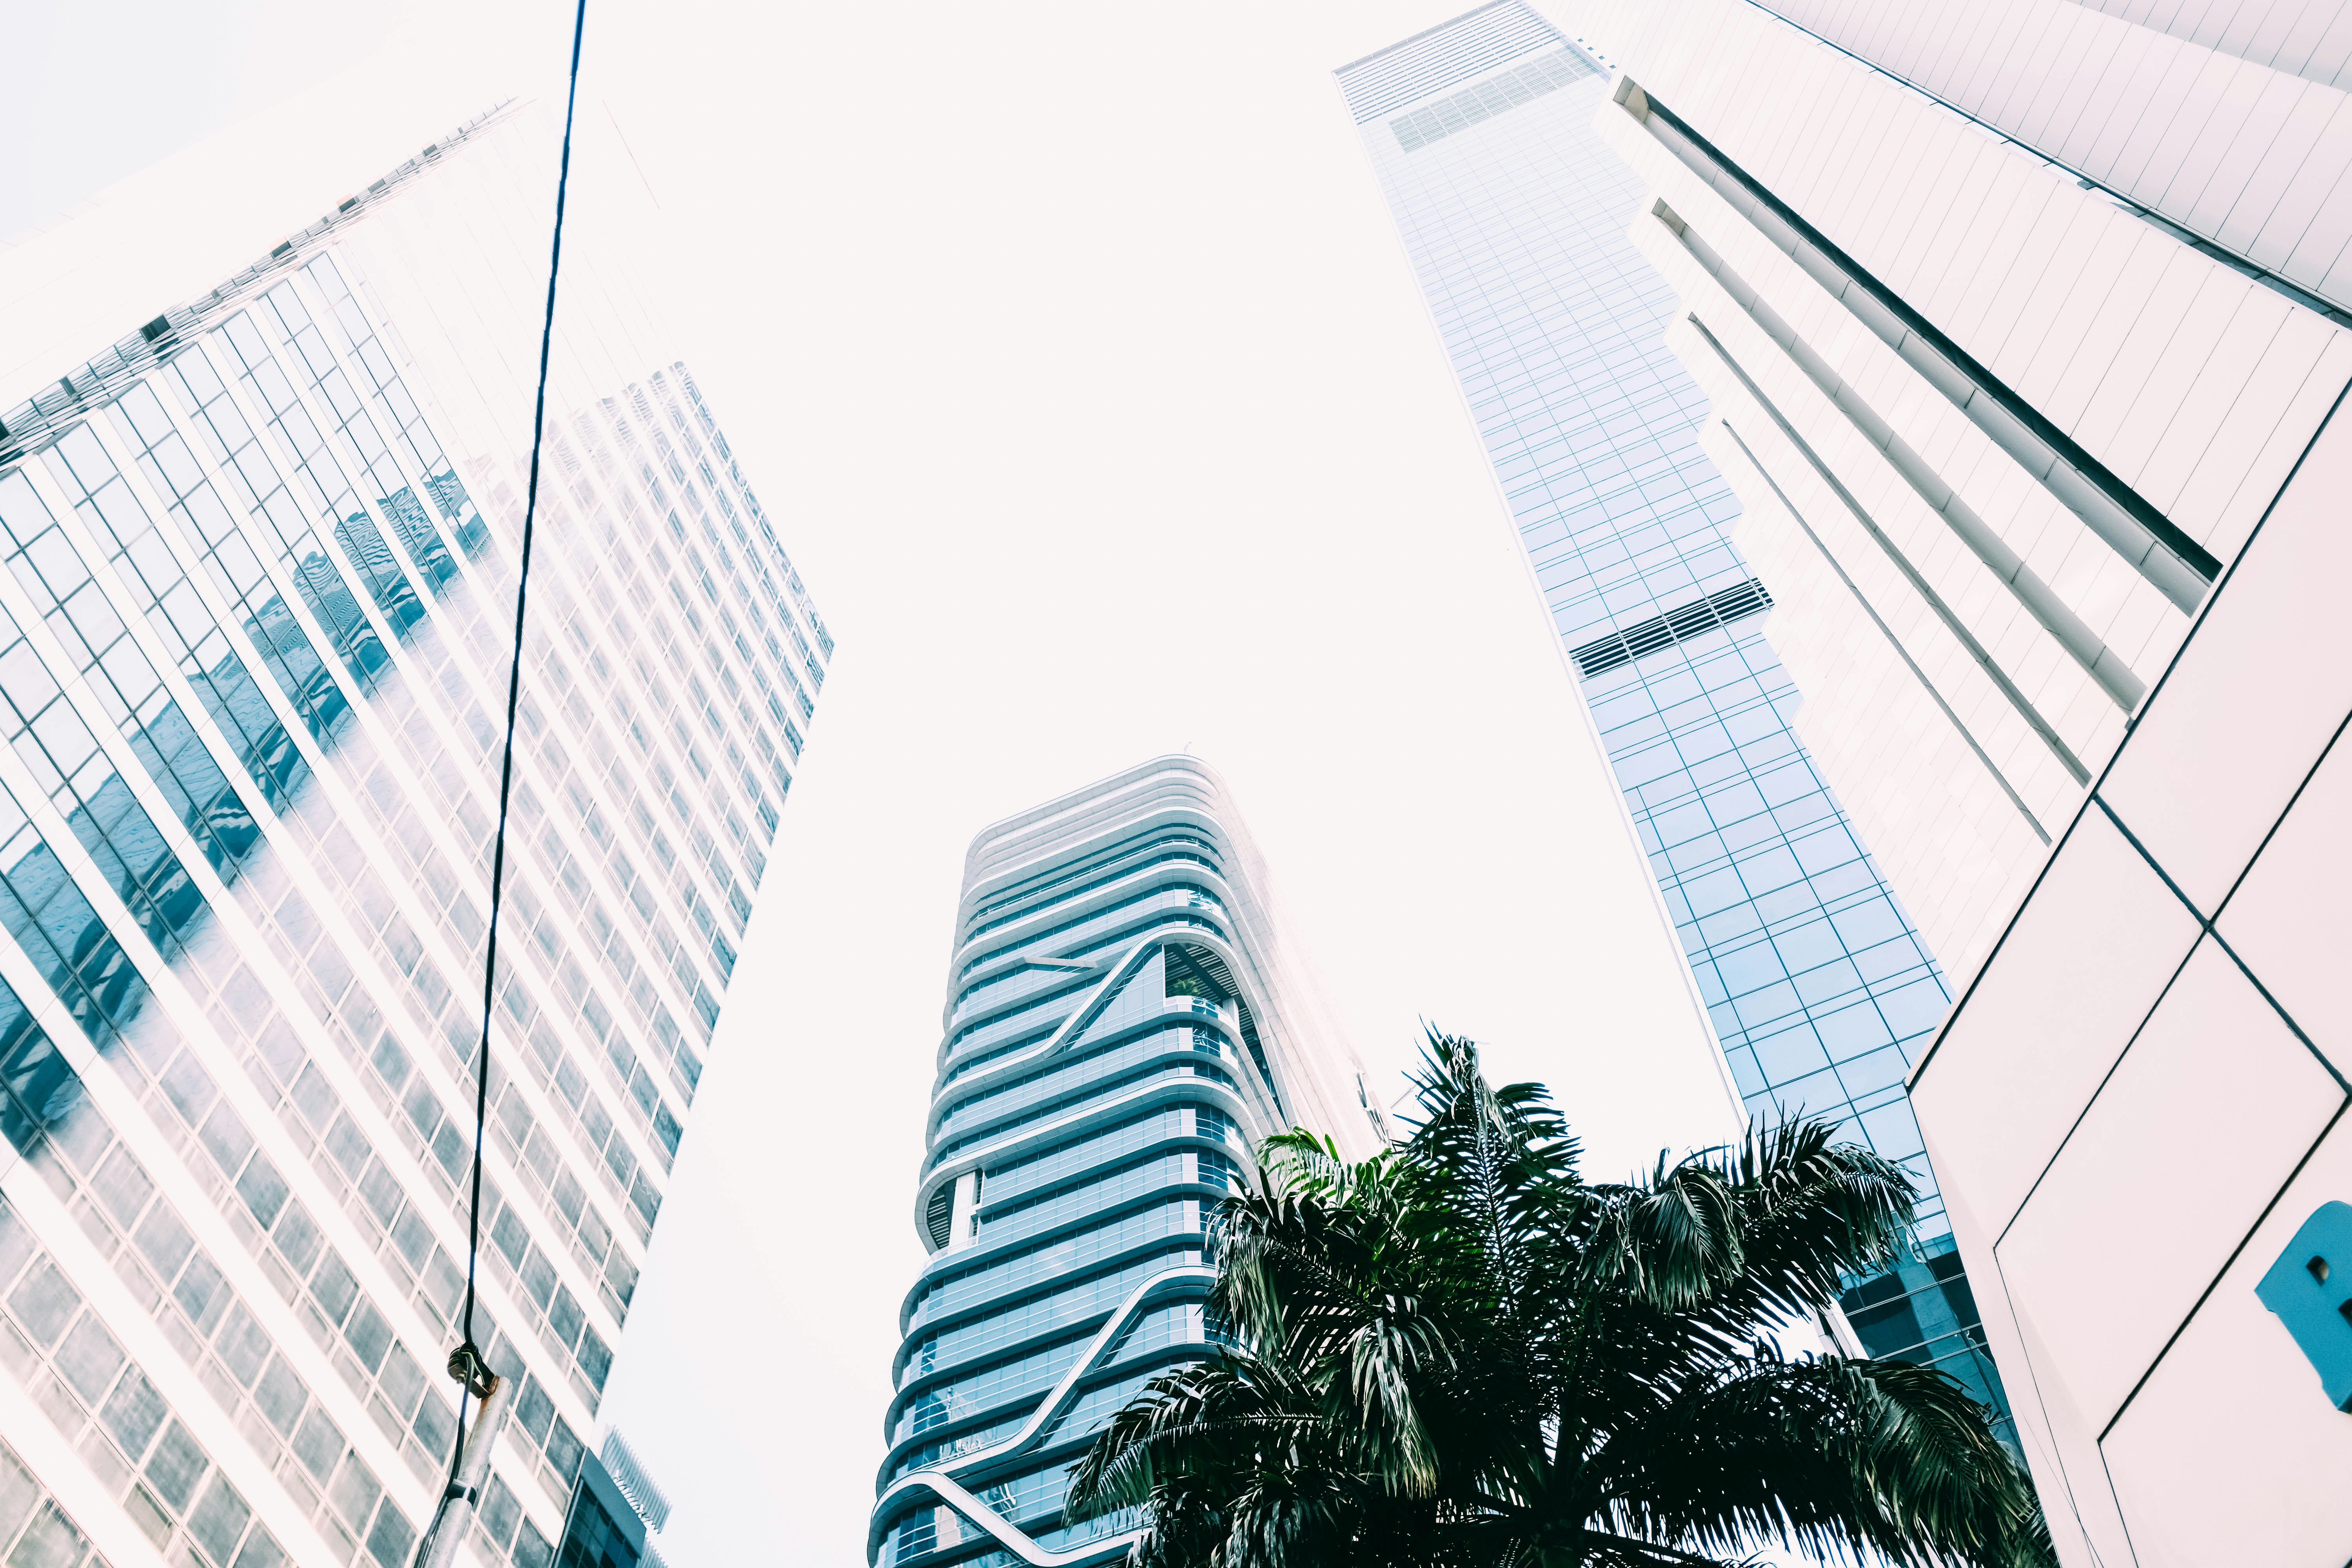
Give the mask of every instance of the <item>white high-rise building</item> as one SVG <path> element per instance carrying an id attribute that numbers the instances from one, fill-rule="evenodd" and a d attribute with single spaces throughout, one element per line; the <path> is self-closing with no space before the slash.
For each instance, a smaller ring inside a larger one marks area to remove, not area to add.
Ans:
<path id="1" fill-rule="evenodd" d="M 299 232 L 250 235 L 252 264 L 205 294 L 120 301 L 120 340 L 37 368 L 17 334 L 0 391 L 0 1553 L 15 1563 L 405 1565 L 445 1481 L 457 1390 L 441 1367 L 459 1331 L 489 859 L 556 158 L 553 117 L 522 105 L 476 121 L 387 173 Z M 587 241 L 569 247 L 548 423 L 506 879 L 476 1340 L 520 1389 L 467 1552 L 472 1562 L 541 1568 L 551 1560 L 832 644 L 693 381 L 659 346 L 616 255 Z M 4 308 L 48 332 L 76 277 L 121 269 L 143 216 L 116 205 L 0 255 Z M 613 181 L 600 212 L 622 226 L 633 183 Z"/>
<path id="2" fill-rule="evenodd" d="M 2347 554 L 2352 207 L 2352 107 L 2339 80 L 2352 16 L 2343 5 L 2185 8 L 2027 0 L 1871 8 L 1795 0 L 1601 3 L 1547 7 L 1617 72 L 1594 123 L 1647 180 L 1631 233 L 1678 294 L 1667 340 L 1710 395 L 1709 447 L 1747 506 L 1739 542 L 1774 588 L 1773 640 L 1809 695 L 1798 726 L 1952 974 L 1958 1000 L 1910 1080 L 1914 1104 L 2061 1556 L 2072 1567 L 2240 1563 L 2336 1568 L 2352 1552 L 2339 1501 L 2352 1443 L 2352 1143 L 2341 1131 L 2352 1031 L 2344 994 L 2347 766 L 2334 750 L 2352 711 L 2352 644 L 2333 598 Z"/>
<path id="3" fill-rule="evenodd" d="M 1741 541 L 1782 604 L 1774 640 L 1808 695 L 1800 728 L 1945 965 L 1963 976 L 1980 962 L 2184 637 L 2212 583 L 2249 535 L 2352 374 L 2352 331 L 2260 250 L 2232 253 L 2140 203 L 2158 162 L 2191 179 L 2188 108 L 2133 75 L 2135 54 L 2079 65 L 2078 121 L 2032 123 L 2032 142 L 1890 73 L 1901 63 L 1932 86 L 1946 78 L 1909 58 L 1882 70 L 1764 8 L 1728 0 L 1647 10 L 1605 4 L 1562 7 L 1562 21 L 1621 69 L 1601 131 L 1649 181 L 1632 237 L 1675 285 L 1681 306 L 1667 339 L 1711 396 L 1710 447 L 1748 508 Z M 1965 53 L 2002 102 L 2040 90 L 2046 59 L 2024 42 L 1998 47 L 1957 24 L 1931 53 L 1953 72 Z M 2133 178 L 2116 178 L 2116 140 L 2129 144 Z"/>

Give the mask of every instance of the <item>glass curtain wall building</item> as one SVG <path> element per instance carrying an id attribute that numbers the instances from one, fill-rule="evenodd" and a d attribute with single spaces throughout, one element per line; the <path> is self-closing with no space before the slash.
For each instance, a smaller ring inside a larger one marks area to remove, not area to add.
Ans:
<path id="1" fill-rule="evenodd" d="M 1164 756 L 983 830 L 968 856 L 915 1219 L 931 1258 L 905 1300 L 868 1556 L 882 1566 L 1106 1563 L 1126 1553 L 1135 1521 L 1119 1514 L 1064 1525 L 1066 1473 L 1104 1423 L 1153 1375 L 1207 1352 L 1205 1223 L 1217 1200 L 1251 1164 L 1255 1140 L 1295 1123 L 1329 1131 L 1349 1152 L 1369 1152 L 1381 1128 L 1359 1073 L 1325 1046 L 1267 905 L 1264 872 L 1217 775 L 1191 756 Z"/>
<path id="2" fill-rule="evenodd" d="M 1699 443 L 1706 402 L 1662 339 L 1674 295 L 1626 237 L 1645 186 L 1591 129 L 1609 76 L 1518 0 L 1497 0 L 1336 73 L 1555 625 L 1559 628 L 1749 1112 L 1769 1123 L 1801 1112 L 1843 1117 L 1846 1131 L 1907 1166 L 1923 1191 L 1917 1256 L 1848 1290 L 1844 1311 L 1867 1352 L 1935 1363 L 2006 1408 L 1903 1084 L 1949 1003 L 1942 976 L 1790 725 L 1800 698 L 1763 633 L 1772 598 L 1732 541 L 1739 503 Z"/>
<path id="3" fill-rule="evenodd" d="M 555 152 L 549 119 L 525 105 L 471 124 L 370 185 L 207 295 L 168 310 L 0 414 L 0 1551 L 12 1563 L 404 1568 L 442 1488 L 456 1387 L 441 1372 L 462 1295 L 488 876 Z M 618 261 L 570 245 L 522 695 L 486 1163 L 478 1339 L 520 1392 L 466 1552 L 473 1563 L 544 1568 L 552 1555 L 832 645 L 692 378 L 653 354 Z"/>

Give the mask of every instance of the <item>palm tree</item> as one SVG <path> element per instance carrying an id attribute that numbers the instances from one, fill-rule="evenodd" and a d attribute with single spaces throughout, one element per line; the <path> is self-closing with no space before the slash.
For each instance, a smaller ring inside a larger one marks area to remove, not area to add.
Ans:
<path id="1" fill-rule="evenodd" d="M 1812 1121 L 1790 1123 L 1617 1186 L 1584 1183 L 1576 1145 L 1538 1085 L 1487 1086 L 1473 1043 L 1433 1032 L 1415 1086 L 1424 1118 L 1407 1140 L 1359 1164 L 1302 1131 L 1267 1140 L 1255 1183 L 1220 1205 L 1213 1315 L 1227 1337 L 1219 1355 L 1158 1378 L 1113 1419 L 1071 1479 L 1071 1517 L 1139 1507 L 1147 1525 L 1135 1559 L 1144 1568 L 1716 1568 L 1777 1544 L 1815 1557 L 2010 1568 L 2054 1562 L 2030 1484 L 1988 1428 L 1988 1413 L 1943 1373 L 1902 1363 L 1782 1352 L 1777 1340 L 1829 1307 L 1843 1275 L 1883 1268 L 1910 1233 L 1914 1191 L 1899 1168 Z"/>

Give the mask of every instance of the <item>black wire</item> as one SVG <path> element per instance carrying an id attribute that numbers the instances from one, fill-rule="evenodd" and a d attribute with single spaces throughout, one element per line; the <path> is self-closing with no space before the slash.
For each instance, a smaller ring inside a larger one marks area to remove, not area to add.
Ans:
<path id="1" fill-rule="evenodd" d="M 474 1339 L 485 1131 L 499 931 L 524 644 L 529 571 L 533 549 L 548 384 L 586 0 L 577 0 L 537 388 L 525 515 L 518 563 L 513 649 L 510 664 L 498 816 L 494 837 L 485 963 L 482 1024 L 477 1060 L 476 1118 L 468 1222 L 468 1249 L 460 1345 L 450 1360 L 450 1371 L 462 1384 L 449 1480 L 436 1513 L 436 1523 L 455 1491 L 465 1449 L 467 1396 L 488 1397 L 479 1382 L 489 1370 Z"/>
<path id="2" fill-rule="evenodd" d="M 475 1145 L 472 1163 L 467 1275 L 463 1318 L 463 1342 L 472 1344 L 479 1233 L 479 1213 L 496 963 L 520 681 L 523 661 L 528 579 L 533 547 L 546 403 L 579 67 L 586 0 L 577 0 L 565 126 L 562 150 L 546 306 L 543 323 L 526 506 L 518 567 L 514 642 L 510 666 L 497 825 L 494 837 L 486 952 L 483 1016 L 477 1073 Z"/>

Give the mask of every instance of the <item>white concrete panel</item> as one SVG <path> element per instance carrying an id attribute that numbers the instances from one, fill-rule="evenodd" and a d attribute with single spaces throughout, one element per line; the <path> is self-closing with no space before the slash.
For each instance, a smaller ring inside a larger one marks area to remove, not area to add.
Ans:
<path id="1" fill-rule="evenodd" d="M 2149 852 L 2202 911 L 2217 908 L 2352 707 L 2352 631 L 2342 613 L 2340 584 L 2352 575 L 2352 531 L 2344 525 L 2344 497 L 2352 493 L 2352 422 L 2338 416 L 2325 429 L 2192 634 L 2165 683 L 2148 700 L 2102 792 Z"/>
<path id="2" fill-rule="evenodd" d="M 1964 32 L 1952 35 L 1967 39 L 1966 92 L 2008 108 L 2032 102 L 2042 78 L 2053 66 L 2051 45 L 2053 34 L 2060 31 L 2056 18 L 2044 12 L 2025 15 L 2021 29 L 2011 34 L 1993 25 L 1990 16 L 1969 18 Z M 1923 58 L 1935 58 L 1954 52 L 1948 47 L 1923 51 Z"/>
<path id="3" fill-rule="evenodd" d="M 2244 122 L 2273 73 L 2225 56 L 2207 55 L 2195 59 L 2191 86 L 2181 107 L 2149 150 L 2147 175 L 2137 182 L 2142 189 L 2154 192 L 2163 209 L 2189 213 L 2216 164 L 2228 154 L 2244 131 Z M 2190 71 L 2189 61 L 2183 60 L 2183 72 Z"/>
<path id="4" fill-rule="evenodd" d="M 2065 1500 L 2072 1521 L 2086 1538 L 2091 1552 L 2068 1568 L 2126 1568 L 2137 1563 L 2121 1509 L 2102 1492 L 2112 1492 L 2096 1440 L 2105 1422 L 2082 1406 L 2059 1356 L 2033 1318 L 2020 1306 L 2013 1287 L 2001 1273 L 1997 1252 L 1990 1273 L 2001 1281 L 2007 1313 L 2013 1325 L 2024 1364 L 2033 1369 L 2034 1394 L 2064 1461 Z M 2044 1485 L 2041 1494 L 2047 1500 L 2050 1489 Z"/>
<path id="5" fill-rule="evenodd" d="M 2048 325 L 2012 386 L 2054 421 L 2063 425 L 2078 415 L 2090 388 L 2074 370 L 2085 353 L 2095 365 L 2109 358 L 2137 316 L 2103 302 L 2058 310 L 2059 290 L 2053 289 Z M 2152 255 L 2157 236 L 2140 220 L 2105 204 L 2081 203 L 2060 258 L 2059 277 L 2095 277 L 2111 280 L 2116 305 L 2128 297 L 2132 258 L 2145 251 Z M 2151 262 L 2143 259 L 2137 268 L 2142 275 L 2153 272 Z M 2062 396 L 2061 388 L 2073 385 L 2072 396 Z"/>
<path id="6" fill-rule="evenodd" d="M 2328 82 L 2339 88 L 2352 87 L 2347 74 L 2352 74 L 2352 10 L 2320 4 L 2314 8 L 2326 16 L 2326 26 L 2312 48 L 2309 58 L 2299 65 L 2282 64 L 2283 68 L 2292 68 L 2311 79 Z"/>
<path id="7" fill-rule="evenodd" d="M 2346 1099 L 2342 1087 L 2279 1017 L 2216 942 L 2206 940 L 2183 969 L 2069 1137 L 2018 1217 L 1994 1245 L 2013 1304 L 2034 1326 L 2079 1406 L 2101 1426 L 2115 1415 Z M 2195 1180 L 2180 1180 L 2184 1160 L 2194 1160 Z"/>
<path id="8" fill-rule="evenodd" d="M 2352 275 L 2332 275 L 2352 229 L 2352 189 L 2337 178 L 2352 151 L 2352 133 L 2336 111 L 2352 83 L 2352 6 L 2287 0 L 2158 5 L 2052 0 L 1916 0 L 1894 8 L 1820 0 L 1782 0 L 1773 10 L 2037 150 L 2119 188 L 2171 220 L 2341 304 L 2352 303 Z M 1647 29 L 1646 42 L 1698 21 L 1678 6 Z M 1769 47 L 1769 22 L 1750 26 L 1749 55 Z M 1625 60 L 1640 80 L 1645 62 L 1637 51 Z"/>
<path id="9" fill-rule="evenodd" d="M 2116 208 L 2111 225 L 2124 247 L 2121 258 L 2104 274 L 2108 282 L 2105 297 L 2088 305 L 2082 342 L 2071 355 L 2048 398 L 2039 404 L 2046 416 L 2077 437 L 2127 341 L 2133 338 L 2147 307 L 2175 264 L 2180 249 L 2150 226 Z"/>
<path id="10" fill-rule="evenodd" d="M 2352 43 L 2352 15 L 2328 0 L 2306 0 L 2300 15 L 2288 26 L 2267 62 L 2277 68 L 2317 81 L 2335 82 L 2336 66 L 2324 62 L 2341 62 L 2345 57 L 2341 47 L 2330 47 L 2331 36 Z"/>
<path id="11" fill-rule="evenodd" d="M 1902 254 L 1906 246 L 1920 243 L 1924 215 L 1932 201 L 1931 193 L 1946 189 L 1953 165 L 1963 163 L 1969 153 L 1952 138 L 1937 134 L 1937 128 L 1910 118 L 1891 116 L 1880 103 L 1860 133 L 1877 147 L 1875 179 L 1850 207 L 1859 241 L 1870 249 Z"/>
<path id="12" fill-rule="evenodd" d="M 2168 245 L 2158 247 L 2163 265 L 2117 343 L 2116 352 L 2086 400 L 2084 412 L 2069 432 L 2095 456 L 2110 459 L 2111 445 L 2133 431 L 2131 419 L 2165 360 L 2175 325 L 2188 316 L 2217 269 L 2187 247 Z M 2117 300 L 2119 310 L 2129 311 L 2133 301 Z"/>
<path id="13" fill-rule="evenodd" d="M 2190 391 L 2256 286 L 2242 276 L 2214 265 L 2193 251 L 2183 249 L 2177 275 L 2194 279 L 2194 289 L 2179 303 L 2178 314 L 2167 317 L 2151 310 L 2137 326 L 2118 369 L 2129 368 L 2133 381 L 2113 380 L 2101 397 L 2115 423 L 2098 429 L 2096 416 L 2086 426 L 2084 445 L 2103 458 L 2126 480 L 2138 486 L 2177 419 L 2190 430 L 2224 412 L 2234 386 L 2210 389 L 2194 406 L 2189 404 Z"/>
<path id="14" fill-rule="evenodd" d="M 2295 96 L 2287 115 L 2263 155 L 2231 185 L 2208 194 L 2229 195 L 2227 207 L 2210 204 L 2222 214 L 2213 232 L 2218 244 L 2253 258 L 2258 238 L 2268 229 L 2295 178 L 2318 148 L 2331 123 L 2344 111 L 2347 100 L 2341 92 L 2309 85 Z M 2284 247 L 2269 253 L 2284 258 Z"/>
<path id="15" fill-rule="evenodd" d="M 2316 362 L 2290 399 L 2259 457 L 2238 476 L 2235 490 L 2200 542 L 2225 563 L 2233 559 L 2300 462 L 2315 434 L 2352 383 L 2352 333 L 2331 330 Z M 2253 399 L 2250 394 L 2232 412 L 2232 419 L 2242 417 Z M 2228 477 L 2216 469 L 2209 478 L 2217 487 Z M 2191 505 L 2190 499 L 2200 479 L 2184 495 L 2184 509 Z"/>
<path id="16" fill-rule="evenodd" d="M 1952 248 L 1961 276 L 1929 298 L 1910 294 L 1908 279 L 1890 284 L 1971 354 L 2005 380 L 2029 361 L 2021 353 L 2013 363 L 2000 350 L 2011 318 L 1993 313 L 2001 289 L 2022 258 L 2020 253 L 2042 209 L 2053 200 L 2054 180 L 2022 159 L 1993 148 L 1994 179 L 1983 216 L 1992 220 L 1964 226 L 1943 223 L 1937 226 L 1942 242 Z M 1880 272 L 1883 263 L 1858 256 L 1865 268 Z"/>
<path id="17" fill-rule="evenodd" d="M 1987 342 L 2009 369 L 2009 384 L 2029 399 L 2042 388 L 2033 386 L 2033 368 L 2048 363 L 2047 346 L 2054 334 L 2072 338 L 2080 329 L 2084 314 L 2070 285 L 2081 278 L 2105 235 L 2105 216 L 2080 200 L 2060 200 L 2053 190 L 2030 224 L 2000 237 L 2001 246 L 2014 246 L 2015 259 L 1987 318 L 2002 334 L 1997 342 Z"/>
<path id="18" fill-rule="evenodd" d="M 2273 1568 L 2338 1568 L 2352 1553 L 2352 1523 L 2344 1508 L 2345 1477 L 2352 1474 L 2352 1417 L 2332 1407 L 2310 1366 L 2283 1325 L 2256 1298 L 2253 1288 L 2303 1222 L 2323 1202 L 2352 1194 L 2352 1136 L 2340 1122 L 2268 1216 L 2110 1433 L 2103 1447 L 2142 1563 L 2177 1568 L 2241 1563 Z"/>
<path id="19" fill-rule="evenodd" d="M 2265 344 L 2256 344 L 2252 331 L 2229 335 L 2204 373 L 2206 381 L 2241 387 L 2175 490 L 2166 490 L 2160 502 L 2172 521 L 2227 563 L 2261 513 L 2245 510 L 2250 493 L 2268 504 L 2345 383 L 2346 371 L 2337 368 L 2352 338 L 2312 313 L 2279 301 L 2280 318 L 2277 334 Z"/>
<path id="20" fill-rule="evenodd" d="M 2352 746 L 2338 741 L 2305 788 L 2220 916 L 2216 926 L 2292 1017 L 2320 1048 L 2339 1063 L 2352 1061 L 2352 988 L 2344 984 L 2344 955 L 2352 952 L 2352 900 L 2345 897 L 2346 872 L 2352 868 Z"/>
<path id="21" fill-rule="evenodd" d="M 2161 193 L 2161 180 L 2148 178 L 2157 142 L 2185 109 L 2204 58 L 2167 37 L 2142 33 L 2134 37 L 2145 47 L 2130 54 L 2119 84 L 2123 96 L 2092 146 L 2085 163 L 2089 173 L 2139 200 L 2151 201 Z"/>
<path id="22" fill-rule="evenodd" d="M 2273 213 L 2265 221 L 2248 255 L 2299 283 L 2312 274 L 2304 247 L 2309 242 L 2309 255 L 2332 254 L 2352 229 L 2352 215 L 2336 199 L 2347 169 L 2352 167 L 2352 100 L 2347 100 L 2330 118 L 2309 152 L 2296 163 Z"/>
<path id="23" fill-rule="evenodd" d="M 2198 939 L 2198 924 L 2095 806 L 2083 815 L 1916 1078 L 1912 1101 L 1923 1125 L 1931 1125 L 1952 1163 L 1939 1167 L 1945 1185 L 1968 1191 L 1985 1224 L 1997 1234 L 2018 1208 Z"/>
<path id="24" fill-rule="evenodd" d="M 2242 69 L 2226 109 L 2237 112 L 2240 121 L 2227 138 L 2214 137 L 2210 147 L 2200 148 L 2176 177 L 2173 191 L 2168 193 L 2168 204 L 2183 208 L 2196 231 L 2217 235 L 2250 183 L 2272 160 L 2273 150 L 2305 100 L 2326 92 L 2297 79 L 2273 72 Z"/>
<path id="25" fill-rule="evenodd" d="M 2176 515 L 2179 500 L 2193 472 L 2209 461 L 2226 472 L 2242 473 L 2256 456 L 2268 431 L 2232 423 L 2246 390 L 2257 386 L 2281 400 L 2299 384 L 2309 357 L 2283 375 L 2257 375 L 2285 331 L 2290 315 L 2315 322 L 2318 319 L 2270 290 L 2249 286 L 2238 290 L 2220 328 L 2210 339 L 2181 343 L 2174 357 L 2184 362 L 2200 356 L 2177 416 L 2159 424 L 2148 418 L 2157 445 L 2139 470 L 2137 488 L 2142 495 L 2194 536 L 2210 518 L 2185 519 Z M 2223 430 L 2232 433 L 2229 442 L 2219 443 Z"/>
<path id="26" fill-rule="evenodd" d="M 2223 28 L 2215 47 L 2247 59 L 2278 68 L 2283 48 L 2315 15 L 2323 16 L 2335 7 L 2319 0 L 2260 0 L 2234 6 L 2231 23 Z M 2303 53 L 2308 53 L 2307 35 Z"/>
<path id="27" fill-rule="evenodd" d="M 1904 278 L 1907 299 L 1923 311 L 1936 310 L 1939 320 L 1950 318 L 1966 285 L 1973 258 L 1966 237 L 2005 222 L 2011 195 L 2000 185 L 2005 161 L 1994 146 L 1937 127 L 1931 139 L 1948 150 L 1943 163 L 1935 170 L 1933 187 L 1923 185 L 1913 198 L 1924 215 L 1909 229 L 1901 248 L 1874 255 L 1883 276 Z M 1958 225 L 1960 244 L 1946 243 L 1941 231 L 1948 226 Z"/>
<path id="28" fill-rule="evenodd" d="M 1965 1261 L 1988 1344 L 2000 1372 L 2018 1436 L 2063 1568 L 2102 1568 L 2105 1563 L 2129 1563 L 2129 1555 L 2101 1548 L 2122 1549 L 2125 1538 L 2121 1519 L 2104 1475 L 2094 1434 L 2069 1418 L 2067 1406 L 2046 1398 L 2041 1384 L 2041 1369 L 2031 1355 L 2012 1310 L 1990 1235 L 1978 1221 L 1966 1193 L 1947 1184 L 1944 1194 L 1948 1219 Z M 1940 1172 L 1947 1157 L 1932 1133 L 1923 1130 L 1931 1163 Z"/>
<path id="29" fill-rule="evenodd" d="M 2352 289 L 2352 216 L 2331 210 L 2317 216 L 2298 249 L 2298 258 L 2306 259 L 2313 269 L 2325 265 L 2325 271 L 2306 286 L 2332 300 Z M 2347 182 L 2338 181 L 2339 195 Z M 2332 247 L 2333 259 L 2327 259 Z"/>
<path id="30" fill-rule="evenodd" d="M 2059 146 L 2085 119 L 2086 100 L 2073 84 L 2097 81 L 2107 61 L 2113 58 L 2126 30 L 2099 25 L 2099 20 L 2072 6 L 2048 8 L 2048 26 L 2042 37 L 2046 68 L 2035 73 L 2030 84 L 2021 79 L 2016 100 L 1993 110 L 1993 115 L 2031 145 L 2046 149 Z"/>
<path id="31" fill-rule="evenodd" d="M 2052 132 L 2034 143 L 2047 153 L 2077 167 L 2092 169 L 2103 136 L 2121 114 L 2137 108 L 2132 88 L 2135 69 L 2155 47 L 2155 40 L 2142 30 L 2116 26 L 2111 20 L 2085 14 L 2077 26 L 2086 37 L 2080 69 L 2071 78 L 2053 85 L 2050 95 L 2056 102 Z M 1978 110 L 1965 102 L 1960 106 L 1975 113 Z"/>

